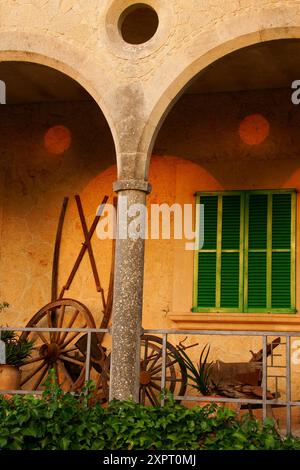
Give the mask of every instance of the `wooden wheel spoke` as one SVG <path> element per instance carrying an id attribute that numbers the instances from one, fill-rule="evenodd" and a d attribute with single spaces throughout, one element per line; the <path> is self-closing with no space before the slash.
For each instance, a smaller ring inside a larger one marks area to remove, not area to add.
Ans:
<path id="1" fill-rule="evenodd" d="M 79 311 L 77 308 L 74 313 L 73 313 L 71 318 L 66 328 L 72 328 L 73 325 L 79 313 Z M 68 332 L 64 332 L 61 337 L 59 343 L 59 344 L 63 344 L 68 334 Z"/>
<path id="2" fill-rule="evenodd" d="M 148 369 L 147 369 L 150 373 L 153 370 L 158 361 L 162 356 L 162 350 L 160 350 L 157 354 L 152 363 L 151 367 Z M 148 364 L 150 362 L 149 360 Z"/>
<path id="3" fill-rule="evenodd" d="M 62 305 L 61 310 L 61 314 L 59 315 L 58 328 L 62 328 L 63 327 L 63 323 L 65 314 L 66 305 Z M 56 339 L 54 340 L 58 343 L 59 343 L 62 332 L 57 332 Z"/>
<path id="4" fill-rule="evenodd" d="M 156 374 L 162 371 L 162 364 L 159 364 L 156 368 L 152 369 L 150 369 L 151 376 Z"/>
<path id="5" fill-rule="evenodd" d="M 42 341 L 43 343 L 48 344 L 49 342 L 45 337 L 43 333 L 38 331 L 36 333 Z"/>
<path id="6" fill-rule="evenodd" d="M 145 342 L 144 351 L 143 366 L 144 370 L 146 368 L 148 352 L 148 339 L 146 339 Z"/>
<path id="7" fill-rule="evenodd" d="M 21 386 L 22 386 L 31 379 L 32 379 L 34 375 L 40 371 L 44 366 L 45 365 L 45 361 L 43 361 L 43 363 L 38 367 L 31 372 L 26 378 L 21 381 Z"/>
<path id="8" fill-rule="evenodd" d="M 46 374 L 48 370 L 49 366 L 50 365 L 46 364 L 44 366 L 44 370 L 43 370 L 38 378 L 37 378 L 32 387 L 33 390 L 36 390 L 41 383 Z"/>
<path id="9" fill-rule="evenodd" d="M 161 391 L 161 387 L 160 387 L 155 383 L 151 381 L 149 385 L 150 388 L 153 388 L 159 391 L 160 393 Z"/>
<path id="10" fill-rule="evenodd" d="M 155 405 L 159 405 L 160 404 L 151 386 L 148 386 L 146 389 L 146 393 L 148 389 L 149 394 L 150 394 Z"/>
<path id="11" fill-rule="evenodd" d="M 46 314 L 47 316 L 47 322 L 48 328 L 53 328 L 55 325 L 53 323 L 54 310 L 47 310 Z M 55 338 L 55 333 L 51 332 L 49 333 L 50 337 L 50 341 L 52 342 Z"/>
<path id="12" fill-rule="evenodd" d="M 61 346 L 62 349 L 66 348 L 66 346 L 70 344 L 77 336 L 81 334 L 81 332 L 75 332 L 72 334 L 70 334 L 70 336 L 68 340 L 64 342 Z M 86 323 L 85 325 L 81 328 L 85 328 L 86 327 Z M 67 333 L 68 335 L 68 332 Z"/>
<path id="13" fill-rule="evenodd" d="M 61 353 L 59 357 L 65 361 L 75 364 L 81 367 L 84 367 L 85 363 L 70 357 L 65 354 L 66 355 L 62 354 Z"/>
<path id="14" fill-rule="evenodd" d="M 144 386 L 140 388 L 140 394 L 139 392 L 140 398 L 139 396 L 139 401 L 141 404 L 145 404 L 145 388 Z"/>
<path id="15" fill-rule="evenodd" d="M 24 362 L 23 365 L 26 365 L 41 361 L 45 360 L 41 357 L 34 357 L 36 358 L 32 358 Z"/>
<path id="16" fill-rule="evenodd" d="M 69 373 L 65 367 L 65 366 L 63 362 L 59 357 L 58 360 L 58 366 L 62 371 L 65 377 L 69 380 L 71 385 L 73 384 L 73 380 Z"/>
<path id="17" fill-rule="evenodd" d="M 155 368 L 153 370 L 152 368 L 148 371 L 152 373 L 150 374 L 153 375 L 161 371 L 162 369 L 162 363 L 160 364 Z M 172 368 L 174 371 L 173 365 L 174 365 L 176 361 L 168 362 L 167 360 L 166 365 L 166 370 L 169 369 L 171 370 Z"/>
<path id="18" fill-rule="evenodd" d="M 75 345 L 73 348 L 72 346 L 69 350 L 68 348 L 66 349 L 61 349 L 60 352 L 61 354 L 70 353 L 68 352 L 78 351 L 78 349 Z"/>
<path id="19" fill-rule="evenodd" d="M 169 376 L 167 378 L 166 376 L 166 381 L 171 382 L 176 382 L 180 383 L 181 382 L 181 378 L 177 378 Z M 151 376 L 151 382 L 154 381 L 161 381 L 161 376 L 154 376 L 156 377 Z"/>
<path id="20" fill-rule="evenodd" d="M 152 397 L 147 388 L 145 387 L 144 386 L 145 392 L 145 393 L 147 396 L 150 402 L 153 406 L 155 406 L 155 402 Z"/>

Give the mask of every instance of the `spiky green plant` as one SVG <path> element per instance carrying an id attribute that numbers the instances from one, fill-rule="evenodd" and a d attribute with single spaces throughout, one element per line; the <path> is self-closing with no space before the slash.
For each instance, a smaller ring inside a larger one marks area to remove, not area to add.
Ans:
<path id="1" fill-rule="evenodd" d="M 186 352 L 184 346 L 177 346 L 176 356 L 174 356 L 178 363 L 187 368 L 187 376 L 190 380 L 190 385 L 194 388 L 198 390 L 201 394 L 206 396 L 211 393 L 210 377 L 211 369 L 213 362 L 208 362 L 208 358 L 210 350 L 210 347 L 207 343 L 202 350 L 200 355 L 199 360 L 195 366 L 194 362 L 190 358 Z"/>
<path id="2" fill-rule="evenodd" d="M 29 340 L 25 338 L 21 338 L 15 331 L 11 330 L 5 330 L 0 332 L 0 339 L 5 343 L 6 347 L 6 364 L 18 366 L 21 366 L 28 357 L 30 357 L 34 342 Z M 2 302 L 0 305 L 0 312 L 10 305 L 6 302 Z"/>
<path id="3" fill-rule="evenodd" d="M 6 364 L 18 366 L 21 366 L 24 362 L 31 354 L 34 342 L 29 340 L 25 338 L 21 338 L 15 331 L 11 330 L 6 330 L 1 332 L 1 340 L 5 343 L 6 347 Z"/>

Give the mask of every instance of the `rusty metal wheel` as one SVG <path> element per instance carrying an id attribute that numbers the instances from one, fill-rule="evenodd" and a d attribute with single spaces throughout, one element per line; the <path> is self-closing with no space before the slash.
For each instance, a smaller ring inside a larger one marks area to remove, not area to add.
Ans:
<path id="1" fill-rule="evenodd" d="M 162 360 L 163 352 L 162 345 L 163 343 L 162 338 L 152 335 L 143 335 L 141 339 L 141 359 L 140 382 L 139 401 L 143 404 L 160 405 L 161 384 L 162 372 Z M 185 367 L 174 359 L 176 355 L 176 349 L 171 343 L 167 342 L 166 353 L 166 374 L 165 389 L 175 395 L 183 396 L 186 390 L 187 384 L 187 372 Z"/>
<path id="2" fill-rule="evenodd" d="M 36 390 L 42 385 L 50 368 L 54 368 L 57 378 L 58 384 L 66 390 L 76 390 L 84 382 L 85 370 L 85 358 L 75 343 L 85 333 L 77 332 L 23 332 L 21 336 L 30 340 L 34 340 L 34 349 L 31 357 L 27 360 L 22 368 L 22 374 L 21 387 Z M 62 299 L 48 304 L 36 313 L 25 327 L 70 328 L 96 328 L 95 323 L 92 315 L 85 305 L 73 299 Z"/>

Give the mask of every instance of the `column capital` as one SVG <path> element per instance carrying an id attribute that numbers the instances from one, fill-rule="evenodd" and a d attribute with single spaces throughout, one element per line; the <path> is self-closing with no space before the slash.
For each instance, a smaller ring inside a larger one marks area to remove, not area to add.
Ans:
<path id="1" fill-rule="evenodd" d="M 148 194 L 150 193 L 152 188 L 149 182 L 144 180 L 138 179 L 132 179 L 128 180 L 118 180 L 113 183 L 113 190 L 116 192 L 130 190 L 135 190 L 147 193 Z"/>

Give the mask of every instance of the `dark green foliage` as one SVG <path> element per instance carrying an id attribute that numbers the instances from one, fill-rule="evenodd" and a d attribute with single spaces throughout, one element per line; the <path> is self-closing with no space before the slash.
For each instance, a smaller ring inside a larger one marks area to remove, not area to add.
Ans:
<path id="1" fill-rule="evenodd" d="M 105 410 L 99 405 L 88 406 L 89 398 L 83 393 L 77 396 L 62 392 L 51 376 L 47 384 L 47 390 L 41 399 L 30 396 L 15 396 L 10 399 L 0 398 L 0 449 L 35 450 L 43 449 L 52 450 L 85 450 L 89 449 L 110 450 L 142 449 L 152 450 L 243 449 L 300 449 L 300 442 L 291 438 L 284 440 L 279 437 L 271 420 L 262 426 L 259 422 L 247 416 L 240 421 L 232 410 L 214 405 L 189 409 L 177 404 L 169 398 L 165 407 L 147 407 L 130 402 L 113 402 Z"/>
<path id="2" fill-rule="evenodd" d="M 31 353 L 33 346 L 33 342 L 26 339 L 20 339 L 16 332 L 11 330 L 7 330 L 5 331 L 0 331 L 0 338 L 6 345 L 6 364 L 16 366 L 20 366 L 24 363 L 25 359 L 29 357 Z M 9 307 L 9 303 L 3 301 L 0 305 L 0 312 L 5 309 Z"/>
<path id="3" fill-rule="evenodd" d="M 17 366 L 22 365 L 26 358 L 30 356 L 33 346 L 33 342 L 26 339 L 20 339 L 16 332 L 11 330 L 6 330 L 1 332 L 1 339 L 6 345 L 6 364 Z"/>

